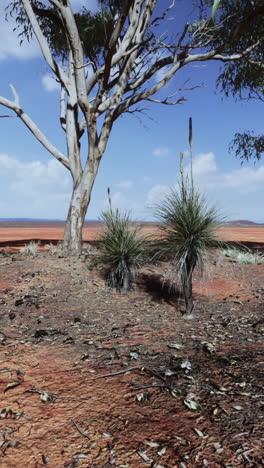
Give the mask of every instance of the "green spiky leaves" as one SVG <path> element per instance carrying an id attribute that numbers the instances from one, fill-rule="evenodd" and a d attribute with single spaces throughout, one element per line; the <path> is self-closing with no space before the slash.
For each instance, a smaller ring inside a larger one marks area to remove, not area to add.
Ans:
<path id="1" fill-rule="evenodd" d="M 121 293 L 127 293 L 131 288 L 131 282 L 135 276 L 137 269 L 144 263 L 146 249 L 145 242 L 145 237 L 139 234 L 139 230 L 138 226 L 132 225 L 128 214 L 123 214 L 118 210 L 114 211 L 111 209 L 103 213 L 101 218 L 104 223 L 104 229 L 99 239 L 99 247 L 100 253 L 98 257 L 98 263 L 106 267 L 108 282 L 110 287 L 114 288 Z"/>

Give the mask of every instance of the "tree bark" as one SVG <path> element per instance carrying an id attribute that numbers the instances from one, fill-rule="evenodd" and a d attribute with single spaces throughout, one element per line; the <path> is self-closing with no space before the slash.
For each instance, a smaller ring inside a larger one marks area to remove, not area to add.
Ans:
<path id="1" fill-rule="evenodd" d="M 82 233 L 84 221 L 91 198 L 91 194 L 96 176 L 98 171 L 99 163 L 100 159 L 94 160 L 88 165 L 83 173 L 80 181 L 74 184 L 73 190 L 68 212 L 64 234 L 63 249 L 67 256 L 79 256 L 82 251 Z"/>
<path id="2" fill-rule="evenodd" d="M 194 266 L 190 265 L 187 261 L 186 268 L 182 275 L 182 283 L 183 293 L 185 304 L 185 315 L 192 315 L 194 308 L 193 300 L 192 283 L 192 277 Z"/>
<path id="3" fill-rule="evenodd" d="M 77 256 L 81 254 L 82 248 L 82 231 L 85 218 L 90 199 L 90 193 L 87 189 L 83 189 L 81 184 L 73 189 L 72 195 L 68 212 L 64 234 L 63 249 L 67 256 Z"/>

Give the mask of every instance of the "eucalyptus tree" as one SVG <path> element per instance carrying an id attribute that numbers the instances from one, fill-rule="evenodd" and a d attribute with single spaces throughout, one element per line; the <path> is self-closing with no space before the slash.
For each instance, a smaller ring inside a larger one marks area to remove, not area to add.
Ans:
<path id="1" fill-rule="evenodd" d="M 35 37 L 39 44 L 45 61 L 61 87 L 61 94 L 58 103 L 60 110 L 60 124 L 67 143 L 65 152 L 55 146 L 37 125 L 22 105 L 16 88 L 12 84 L 13 100 L 0 96 L 0 104 L 12 110 L 39 141 L 72 175 L 73 187 L 64 236 L 64 249 L 70 256 L 81 253 L 82 229 L 95 179 L 115 121 L 125 113 L 141 112 L 140 104 L 144 101 L 176 106 L 184 100 L 184 95 L 175 100 L 175 94 L 164 97 L 158 93 L 180 70 L 196 62 L 215 60 L 226 62 L 242 60 L 258 47 L 255 40 L 248 35 L 245 41 L 239 40 L 246 30 L 252 29 L 255 20 L 264 12 L 252 6 L 234 15 L 226 7 L 226 16 L 218 20 L 218 13 L 212 21 L 210 2 L 203 0 L 194 8 L 191 21 L 185 21 L 180 0 L 100 0 L 96 14 L 89 11 L 89 4 L 77 13 L 73 11 L 70 0 L 47 0 L 43 3 L 37 0 L 13 0 L 10 5 L 11 11 L 17 22 L 22 36 Z M 81 155 L 81 139 L 85 136 L 88 144 L 82 146 L 87 154 Z M 234 0 L 222 0 L 225 5 L 231 5 Z M 167 21 L 169 12 L 172 21 Z"/>

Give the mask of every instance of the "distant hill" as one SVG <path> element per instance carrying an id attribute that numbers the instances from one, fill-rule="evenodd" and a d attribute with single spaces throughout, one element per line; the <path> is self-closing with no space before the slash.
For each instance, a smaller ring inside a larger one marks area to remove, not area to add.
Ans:
<path id="1" fill-rule="evenodd" d="M 65 223 L 66 220 L 60 219 L 38 218 L 0 218 L 0 222 L 30 222 L 56 222 Z M 248 220 L 234 220 L 230 221 L 227 221 L 220 224 L 227 225 L 239 225 L 244 226 L 242 225 L 260 226 L 264 224 L 264 222 L 262 223 L 258 223 Z M 160 224 L 156 222 L 158 221 L 152 221 L 138 220 L 137 222 L 150 225 L 155 224 Z M 100 223 L 103 222 L 99 219 L 85 219 L 85 223 Z"/>
<path id="2" fill-rule="evenodd" d="M 236 224 L 241 225 L 258 225 L 262 223 L 258 223 L 248 220 L 232 220 L 234 221 L 229 221 L 225 224 L 232 224 L 232 225 Z"/>

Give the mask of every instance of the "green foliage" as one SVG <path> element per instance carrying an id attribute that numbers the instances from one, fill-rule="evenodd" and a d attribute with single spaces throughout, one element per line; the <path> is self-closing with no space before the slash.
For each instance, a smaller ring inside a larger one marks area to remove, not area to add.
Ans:
<path id="1" fill-rule="evenodd" d="M 218 88 L 227 96 L 244 97 L 248 98 L 253 97 L 264 98 L 264 65 L 263 61 L 264 39 L 264 0 L 201 0 L 201 19 L 206 15 L 207 11 L 203 6 L 212 7 L 212 17 L 214 20 L 214 25 L 212 28 L 212 21 L 206 21 L 203 26 L 199 26 L 198 42 L 203 36 L 209 39 L 208 46 L 211 48 L 213 44 L 221 52 L 221 46 L 224 41 L 229 38 L 229 46 L 224 53 L 235 54 L 242 53 L 242 57 L 238 60 L 224 62 L 222 70 L 217 81 Z M 217 12 L 217 22 L 215 15 Z M 243 52 L 247 49 L 246 53 Z"/>
<path id="2" fill-rule="evenodd" d="M 181 278 L 182 273 L 186 267 L 186 262 L 189 263 L 192 269 L 196 266 L 201 273 L 203 271 L 208 248 L 212 248 L 219 247 L 219 242 L 216 231 L 219 220 L 219 212 L 213 207 L 209 207 L 206 198 L 201 194 L 199 190 L 191 187 L 185 179 L 183 186 L 181 183 L 179 191 L 173 188 L 161 203 L 156 205 L 155 210 L 156 216 L 161 223 L 159 236 L 161 237 L 161 241 L 156 241 L 159 246 L 159 254 L 166 256 L 173 256 L 177 275 Z"/>
<path id="3" fill-rule="evenodd" d="M 93 13 L 85 7 L 74 14 L 82 45 L 84 56 L 93 63 L 95 68 L 101 66 L 104 62 L 115 23 L 116 14 L 120 14 L 128 1 L 126 0 L 98 0 L 98 4 L 100 8 L 96 13 Z M 64 28 L 56 8 L 47 6 L 47 4 L 37 0 L 32 0 L 32 6 L 42 30 L 49 44 L 51 50 L 55 57 L 59 57 L 63 61 L 68 59 L 68 46 Z M 33 35 L 32 28 L 22 4 L 19 0 L 12 0 L 6 8 L 6 17 L 11 16 L 16 19 L 17 27 L 14 29 L 19 31 L 18 35 L 21 39 L 22 43 L 24 39 L 31 40 Z M 143 48 L 139 48 L 140 53 L 153 36 L 147 32 Z"/>
<path id="4" fill-rule="evenodd" d="M 192 294 L 192 276 L 195 266 L 202 275 L 208 255 L 208 249 L 216 248 L 222 245 L 217 236 L 216 230 L 219 219 L 219 214 L 215 207 L 209 207 L 206 198 L 193 185 L 188 183 L 188 179 L 182 178 L 178 190 L 172 189 L 163 201 L 155 206 L 154 210 L 157 218 L 161 223 L 157 239 L 154 243 L 157 252 L 155 257 L 172 257 L 175 270 L 175 280 L 182 283 L 183 291 L 186 307 L 186 313 L 191 314 L 193 309 Z"/>
<path id="5" fill-rule="evenodd" d="M 229 147 L 229 151 L 235 151 L 235 156 L 240 158 L 243 163 L 244 160 L 248 161 L 251 159 L 260 160 L 264 152 L 264 135 L 259 135 L 255 136 L 253 132 L 248 131 L 243 133 L 236 133 L 234 138 Z"/>
<path id="6" fill-rule="evenodd" d="M 96 65 L 99 65 L 103 58 L 104 50 L 107 49 L 110 36 L 112 32 L 114 21 L 114 13 L 120 9 L 125 0 L 113 1 L 108 1 L 100 2 L 103 8 L 94 14 L 85 7 L 83 7 L 80 12 L 74 14 L 83 47 L 84 55 Z M 63 60 L 67 58 L 68 51 L 67 40 L 63 26 L 56 10 L 54 7 L 47 7 L 47 5 L 37 0 L 33 0 L 32 5 L 42 30 L 47 39 L 52 52 L 55 56 L 59 57 Z M 32 37 L 32 28 L 29 22 L 23 6 L 20 1 L 15 0 L 9 4 L 6 10 L 7 15 L 15 16 L 21 42 L 25 38 L 29 41 Z"/>
<path id="7" fill-rule="evenodd" d="M 218 88 L 228 97 L 230 95 L 239 99 L 244 98 L 248 99 L 253 98 L 258 98 L 262 100 L 264 99 L 264 71 L 263 52 L 259 50 L 258 54 L 255 52 L 251 60 L 256 62 L 256 64 L 245 61 L 238 61 L 226 64 L 218 78 L 217 83 Z M 264 41 L 261 45 L 264 46 Z M 264 35 L 264 28 L 263 33 Z"/>
<path id="8" fill-rule="evenodd" d="M 146 237 L 139 236 L 139 228 L 132 225 L 128 214 L 121 214 L 118 209 L 114 211 L 111 209 L 103 213 L 101 218 L 104 223 L 104 229 L 99 239 L 99 249 L 100 253 L 97 259 L 97 263 L 106 267 L 107 276 L 110 287 L 114 288 L 121 293 L 127 293 L 131 288 L 131 283 L 135 276 L 138 269 L 143 263 L 146 257 Z"/>
<path id="9" fill-rule="evenodd" d="M 264 101 L 264 63 L 263 59 L 264 41 L 264 0 L 243 0 L 238 2 L 238 0 L 222 0 L 220 4 L 221 9 L 220 20 L 226 19 L 224 25 L 226 32 L 236 25 L 238 31 L 237 38 L 232 42 L 231 47 L 238 52 L 243 48 L 248 47 L 252 44 L 257 45 L 252 49 L 240 60 L 226 63 L 222 69 L 217 81 L 217 86 L 227 97 L 231 95 L 236 98 L 243 99 L 248 99 L 255 98 Z M 230 145 L 230 151 L 234 151 L 236 156 L 240 158 L 242 161 L 252 159 L 260 160 L 264 147 L 264 135 L 255 136 L 250 132 L 245 131 L 244 133 L 236 133 L 234 138 Z"/>

